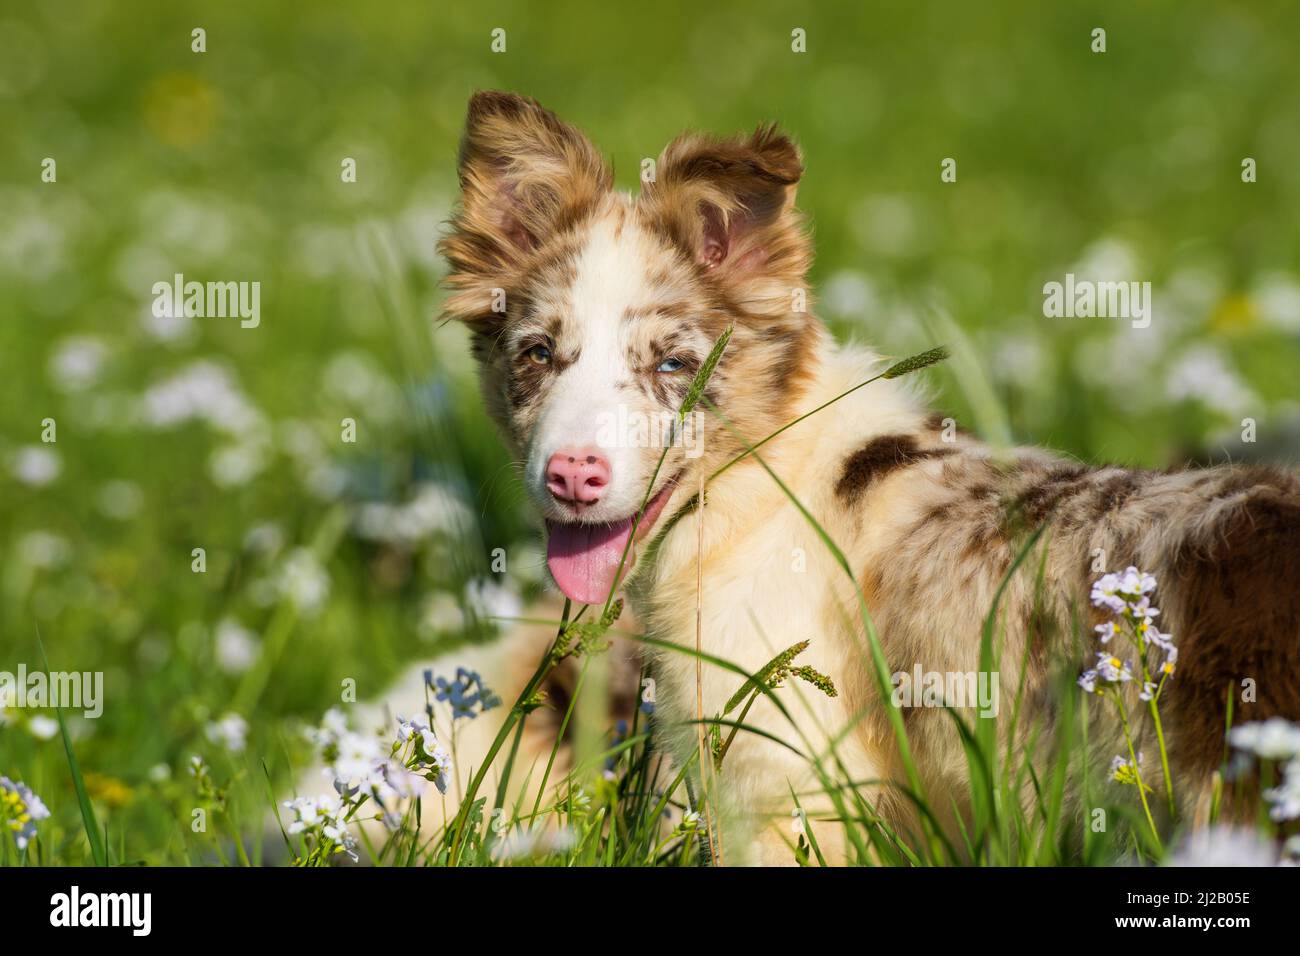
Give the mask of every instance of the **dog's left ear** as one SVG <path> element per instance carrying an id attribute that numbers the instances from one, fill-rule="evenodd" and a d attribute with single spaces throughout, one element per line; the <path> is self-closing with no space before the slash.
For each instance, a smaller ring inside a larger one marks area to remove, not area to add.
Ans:
<path id="1" fill-rule="evenodd" d="M 510 283 L 548 236 L 589 212 L 612 187 L 612 175 L 599 153 L 583 134 L 531 99 L 508 92 L 482 91 L 471 97 L 460 154 L 459 175 L 462 199 L 450 233 L 439 245 L 452 270 L 446 284 L 455 293 L 444 302 L 445 313 L 468 321 L 472 327 L 491 332 L 501 318 L 491 310 L 492 290 Z"/>
<path id="2" fill-rule="evenodd" d="M 647 185 L 643 201 L 653 221 L 698 267 L 732 288 L 740 300 L 766 311 L 789 303 L 791 289 L 802 285 L 811 260 L 811 247 L 802 219 L 794 208 L 795 191 L 804 167 L 796 144 L 771 124 L 748 135 L 722 139 L 687 133 L 670 144 L 658 160 L 655 181 Z"/>

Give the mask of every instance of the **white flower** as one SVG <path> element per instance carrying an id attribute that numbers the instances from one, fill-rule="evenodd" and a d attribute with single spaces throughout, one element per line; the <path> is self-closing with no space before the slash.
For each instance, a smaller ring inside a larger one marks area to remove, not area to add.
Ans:
<path id="1" fill-rule="evenodd" d="M 1118 622 L 1111 620 L 1101 624 L 1097 625 L 1094 629 L 1101 643 L 1108 643 L 1113 637 L 1118 636 L 1121 632 Z"/>
<path id="2" fill-rule="evenodd" d="M 368 540 L 377 540 L 412 547 L 436 533 L 443 533 L 454 537 L 463 535 L 473 524 L 473 512 L 455 492 L 439 484 L 425 483 L 417 487 L 413 497 L 405 504 L 393 505 L 381 502 L 365 504 L 358 511 L 356 522 L 357 535 Z"/>
<path id="3" fill-rule="evenodd" d="M 230 375 L 222 367 L 208 360 L 200 360 L 192 363 L 170 377 L 150 387 L 141 398 L 141 416 L 147 424 L 157 428 L 168 428 L 193 420 L 202 420 L 219 430 L 239 439 L 266 425 L 264 417 L 236 387 Z"/>
<path id="4" fill-rule="evenodd" d="M 330 592 L 330 579 L 328 573 L 314 553 L 306 548 L 298 548 L 289 554 L 281 568 L 277 582 L 278 592 L 305 614 L 313 614 L 320 610 L 327 600 Z"/>
<path id="5" fill-rule="evenodd" d="M 398 724 L 398 736 L 396 742 L 397 746 L 403 746 L 409 742 L 418 740 L 418 746 L 422 748 L 427 752 L 431 752 L 438 747 L 438 742 L 426 719 L 418 716 L 406 719 L 399 716 L 397 720 Z"/>
<path id="6" fill-rule="evenodd" d="M 284 542 L 284 532 L 280 525 L 275 522 L 268 521 L 253 526 L 245 535 L 243 543 L 245 548 L 255 552 L 273 555 L 279 551 Z"/>
<path id="7" fill-rule="evenodd" d="M 1133 618 L 1139 622 L 1149 622 L 1160 613 L 1159 609 L 1151 606 L 1149 596 L 1144 594 L 1140 599 L 1129 604 L 1129 613 Z"/>
<path id="8" fill-rule="evenodd" d="M 1094 693 L 1096 689 L 1097 673 L 1095 669 L 1090 668 L 1084 671 L 1077 680 L 1079 686 L 1088 693 Z"/>
<path id="9" fill-rule="evenodd" d="M 1125 600 L 1118 595 L 1119 576 L 1115 574 L 1109 573 L 1104 575 L 1093 584 L 1090 598 L 1094 606 L 1105 607 L 1115 613 L 1122 613 L 1126 606 Z"/>
<path id="10" fill-rule="evenodd" d="M 107 354 L 107 349 L 101 340 L 92 336 L 76 335 L 62 340 L 57 346 L 49 361 L 48 368 L 49 375 L 55 386 L 66 392 L 82 391 L 94 385 L 99 379 L 103 363 Z"/>
<path id="11" fill-rule="evenodd" d="M 1249 386 L 1230 365 L 1222 353 L 1210 345 L 1195 345 L 1188 348 L 1171 366 L 1166 376 L 1166 393 L 1172 400 L 1195 399 L 1225 414 L 1236 415 L 1244 410 L 1258 407 L 1260 400 Z"/>
<path id="12" fill-rule="evenodd" d="M 336 795 L 325 794 L 315 797 L 305 797 L 283 802 L 282 806 L 294 812 L 294 818 L 285 829 L 291 834 L 307 834 L 317 839 L 329 853 L 345 852 L 354 862 L 358 859 L 355 840 L 348 829 L 347 819 L 348 805 Z"/>
<path id="13" fill-rule="evenodd" d="M 1143 753 L 1138 752 L 1135 760 L 1116 755 L 1112 760 L 1110 768 L 1111 779 L 1122 784 L 1138 786 L 1145 790 L 1151 790 L 1141 780 L 1140 772 L 1143 761 Z"/>
<path id="14" fill-rule="evenodd" d="M 1139 571 L 1135 566 L 1131 566 L 1120 575 L 1120 590 L 1126 594 L 1144 595 L 1154 591 L 1157 585 L 1156 579 L 1152 575 Z"/>
<path id="15" fill-rule="evenodd" d="M 327 711 L 322 720 L 321 731 L 332 736 L 336 739 L 348 731 L 346 714 L 339 708 L 335 707 Z"/>
<path id="16" fill-rule="evenodd" d="M 1165 865 L 1176 867 L 1266 867 L 1275 865 L 1278 860 L 1276 847 L 1254 830 L 1218 825 L 1194 831 L 1165 861 Z"/>
<path id="17" fill-rule="evenodd" d="M 1273 717 L 1263 722 L 1251 722 L 1237 726 L 1229 732 L 1229 741 L 1233 747 L 1252 753 L 1261 758 L 1273 760 L 1288 760 L 1300 755 L 1300 726 L 1280 717 Z"/>
<path id="18" fill-rule="evenodd" d="M 258 657 L 259 647 L 254 634 L 232 618 L 224 618 L 217 625 L 215 635 L 215 654 L 217 665 L 227 674 L 237 674 L 245 672 Z"/>
<path id="19" fill-rule="evenodd" d="M 232 442 L 214 450 L 209 460 L 209 473 L 214 483 L 222 487 L 238 487 L 246 484 L 260 473 L 266 465 L 266 455 L 260 441 L 250 439 Z"/>
<path id="20" fill-rule="evenodd" d="M 1144 642 L 1155 645 L 1176 658 L 1176 649 L 1174 645 L 1172 636 L 1161 632 L 1155 625 L 1145 622 L 1138 625 L 1138 633 Z"/>
<path id="21" fill-rule="evenodd" d="M 368 793 L 379 803 L 386 806 L 389 802 L 416 798 L 423 794 L 426 784 L 425 779 L 392 758 L 374 762 L 361 784 L 362 791 Z"/>
<path id="22" fill-rule="evenodd" d="M 1287 766 L 1282 784 L 1278 787 L 1265 791 L 1263 796 L 1271 804 L 1270 815 L 1274 821 L 1286 821 L 1300 818 L 1300 758 L 1291 761 Z"/>
<path id="23" fill-rule="evenodd" d="M 1111 683 L 1124 682 L 1132 679 L 1129 663 L 1118 658 L 1106 652 L 1098 652 L 1096 669 L 1101 679 Z"/>
<path id="24" fill-rule="evenodd" d="M 1174 674 L 1178 657 L 1178 650 L 1176 646 L 1171 645 L 1165 648 L 1167 654 L 1166 659 L 1160 668 L 1161 672 L 1170 676 Z"/>
<path id="25" fill-rule="evenodd" d="M 37 530 L 28 533 L 18 540 L 17 547 L 19 560 L 28 567 L 45 569 L 57 567 L 66 562 L 71 552 L 71 548 L 66 539 L 58 534 Z"/>
<path id="26" fill-rule="evenodd" d="M 567 827 L 558 830 L 542 829 L 513 829 L 500 840 L 492 844 L 491 855 L 493 860 L 499 862 L 541 856 L 554 853 L 563 853 L 576 844 L 577 838 L 573 831 Z"/>
<path id="27" fill-rule="evenodd" d="M 156 314 L 152 308 L 147 308 L 139 315 L 139 326 L 151 338 L 159 342 L 170 344 L 181 344 L 193 338 L 196 332 L 194 320 L 182 312 L 174 314 L 169 300 L 166 308 L 158 311 L 162 314 Z"/>
<path id="28" fill-rule="evenodd" d="M 395 745 L 402 747 L 411 742 L 415 743 L 414 761 L 416 770 L 427 773 L 441 791 L 445 792 L 448 775 L 452 769 L 452 759 L 450 753 L 438 743 L 436 737 L 426 721 L 422 718 L 416 716 L 406 721 L 399 717 L 399 735 Z"/>
<path id="29" fill-rule="evenodd" d="M 1149 701 L 1153 699 L 1157 689 L 1157 685 L 1153 682 L 1149 681 L 1145 681 L 1142 690 L 1139 694 L 1139 699 L 1143 701 Z"/>
<path id="30" fill-rule="evenodd" d="M 377 762 L 387 759 L 387 755 L 379 738 L 375 735 L 346 730 L 334 740 L 331 753 L 325 754 L 330 761 L 327 770 L 334 780 L 350 789 L 366 781 L 372 773 Z"/>
<path id="31" fill-rule="evenodd" d="M 1143 609 L 1140 616 L 1153 615 L 1159 612 L 1149 608 L 1149 600 L 1144 597 L 1156 588 L 1157 582 L 1153 576 L 1131 566 L 1123 572 L 1105 574 L 1093 584 L 1090 599 L 1095 606 L 1107 608 L 1116 614 L 1138 614 L 1138 608 Z"/>
<path id="32" fill-rule="evenodd" d="M 43 715 L 35 715 L 27 723 L 27 730 L 36 739 L 44 741 L 52 739 L 59 731 L 59 726 L 56 720 Z"/>
<path id="33" fill-rule="evenodd" d="M 98 498 L 98 507 L 105 516 L 119 520 L 126 520 L 138 514 L 143 501 L 143 496 L 138 486 L 131 482 L 122 480 L 114 480 L 106 483 L 100 490 Z"/>
<path id="34" fill-rule="evenodd" d="M 248 725 L 245 719 L 236 713 L 228 713 L 215 722 L 209 723 L 206 729 L 206 735 L 210 741 L 223 747 L 233 753 L 240 753 L 245 749 L 248 730 Z"/>
<path id="35" fill-rule="evenodd" d="M 335 789 L 349 802 L 360 794 L 373 800 L 381 812 L 384 824 L 395 829 L 401 822 L 400 803 L 423 796 L 426 786 L 426 775 L 445 791 L 447 773 L 451 768 L 451 755 L 439 745 L 426 721 L 418 717 L 407 720 L 398 718 L 398 739 L 385 747 L 379 735 L 358 733 L 349 729 L 345 715 L 339 709 L 331 709 L 325 716 L 320 727 L 307 729 L 307 737 L 319 748 L 327 766 L 325 771 L 333 780 Z M 407 745 L 412 745 L 412 754 L 402 757 L 408 762 L 403 763 L 396 757 Z"/>
<path id="36" fill-rule="evenodd" d="M 61 460 L 58 454 L 50 448 L 39 445 L 29 445 L 21 448 L 14 454 L 11 463 L 11 469 L 16 479 L 25 484 L 35 487 L 47 485 L 56 479 L 61 471 Z"/>
<path id="37" fill-rule="evenodd" d="M 1283 861 L 1282 865 L 1293 866 L 1300 864 L 1300 835 L 1296 835 L 1288 838 L 1285 842 L 1282 849 Z"/>

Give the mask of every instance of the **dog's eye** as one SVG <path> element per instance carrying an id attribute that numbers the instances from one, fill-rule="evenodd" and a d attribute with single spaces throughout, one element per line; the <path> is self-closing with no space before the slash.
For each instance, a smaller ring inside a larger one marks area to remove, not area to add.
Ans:
<path id="1" fill-rule="evenodd" d="M 666 359 L 658 366 L 657 371 L 663 373 L 671 373 L 679 371 L 684 368 L 684 364 L 681 360 L 671 357 Z"/>
<path id="2" fill-rule="evenodd" d="M 530 347 L 525 353 L 526 357 L 534 364 L 544 366 L 550 364 L 552 356 L 549 348 L 541 344 Z"/>

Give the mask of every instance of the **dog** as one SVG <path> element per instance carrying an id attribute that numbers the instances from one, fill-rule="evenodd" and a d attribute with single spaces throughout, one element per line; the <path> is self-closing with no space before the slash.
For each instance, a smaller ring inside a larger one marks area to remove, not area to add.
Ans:
<path id="1" fill-rule="evenodd" d="M 864 603 L 890 672 L 978 672 L 983 624 L 997 597 L 1002 707 L 1024 686 L 1020 726 L 1050 727 L 1059 716 L 1052 675 L 1083 670 L 1096 651 L 1086 638 L 1102 618 L 1088 597 L 1099 572 L 1135 566 L 1155 576 L 1161 628 L 1178 641 L 1178 669 L 1161 704 L 1182 813 L 1204 802 L 1223 758 L 1227 697 L 1246 680 L 1257 690 L 1253 702 L 1236 704 L 1237 719 L 1300 718 L 1300 481 L 1295 471 L 1254 465 L 1163 472 L 1087 466 L 1032 447 L 999 454 L 967 433 L 952 434 L 906 379 L 884 379 L 853 391 L 885 367 L 875 352 L 837 344 L 805 305 L 812 245 L 794 197 L 805 167 L 794 141 L 773 125 L 728 138 L 688 133 L 668 144 L 635 197 L 614 190 L 611 169 L 586 136 L 531 99 L 505 92 L 479 92 L 471 98 L 459 160 L 460 204 L 439 247 L 449 266 L 444 315 L 467 326 L 486 408 L 522 469 L 522 481 L 546 528 L 550 576 L 575 604 L 600 604 L 623 588 L 651 643 L 645 661 L 656 683 L 661 742 L 682 762 L 699 748 L 698 719 L 722 714 L 740 682 L 734 673 L 673 649 L 696 647 L 754 673 L 797 639 L 812 642 L 800 660 L 834 680 L 839 695 L 792 691 L 786 713 L 766 697 L 755 703 L 718 772 L 729 862 L 788 863 L 793 791 L 809 815 L 830 812 L 807 754 L 833 755 L 849 781 L 863 781 L 881 818 L 909 826 L 910 803 L 881 781 L 907 782 L 864 634 Z M 960 740 L 943 708 L 907 708 L 902 714 L 915 765 L 933 807 L 969 807 L 968 768 Z M 708 435 L 697 446 L 626 439 L 610 422 L 657 422 L 676 416 L 715 344 L 729 328 L 731 336 L 702 394 Z M 1098 710 L 1092 732 L 1098 752 L 1124 753 L 1121 729 Z M 1027 535 L 1041 530 L 1022 572 L 1007 576 Z M 847 857 L 829 824 L 816 834 L 828 856 Z M 1131 714 L 1139 706 L 1137 681 L 1126 684 Z M 809 518 L 823 527 L 839 553 L 825 546 Z M 1137 747 L 1156 751 L 1144 728 Z M 799 754 L 771 738 L 800 741 Z"/>

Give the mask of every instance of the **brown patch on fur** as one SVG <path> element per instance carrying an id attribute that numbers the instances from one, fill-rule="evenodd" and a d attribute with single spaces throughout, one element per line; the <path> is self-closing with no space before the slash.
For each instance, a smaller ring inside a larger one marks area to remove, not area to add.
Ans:
<path id="1" fill-rule="evenodd" d="M 541 393 L 546 382 L 563 371 L 577 358 L 576 354 L 568 358 L 564 358 L 557 352 L 553 352 L 549 365 L 538 365 L 525 356 L 516 359 L 511 370 L 508 387 L 508 399 L 512 407 L 519 409 L 531 404 Z"/>
<path id="2" fill-rule="evenodd" d="M 1143 473 L 1126 471 L 1103 482 L 1097 486 L 1091 516 L 1092 520 L 1097 521 L 1122 510 L 1126 504 L 1150 480 Z"/>
<path id="3" fill-rule="evenodd" d="M 1280 716 L 1293 720 L 1300 716 L 1300 514 L 1300 497 L 1278 489 L 1287 482 L 1278 473 L 1263 469 L 1243 469 L 1223 482 L 1220 491 L 1242 490 L 1246 497 L 1222 519 L 1207 546 L 1183 549 L 1173 568 L 1181 601 L 1174 624 L 1184 632 L 1174 634 L 1180 648 L 1177 673 L 1167 692 L 1179 729 L 1174 747 L 1180 764 L 1207 773 L 1222 758 L 1226 694 L 1239 695 L 1233 719 L 1238 723 Z M 1242 679 L 1254 679 L 1258 697 L 1254 703 L 1241 703 Z"/>
<path id="4" fill-rule="evenodd" d="M 1011 519 L 1022 521 L 1027 527 L 1036 527 L 1049 517 L 1064 500 L 1079 493 L 1089 486 L 1092 470 L 1085 466 L 1066 466 L 1048 472 L 1041 480 L 1020 492 L 1009 509 Z"/>
<path id="5" fill-rule="evenodd" d="M 954 453 L 953 449 L 922 449 L 914 436 L 909 434 L 891 434 L 874 439 L 847 459 L 834 491 L 846 507 L 856 503 L 871 484 L 881 479 L 893 471 L 925 461 L 946 456 Z"/>

